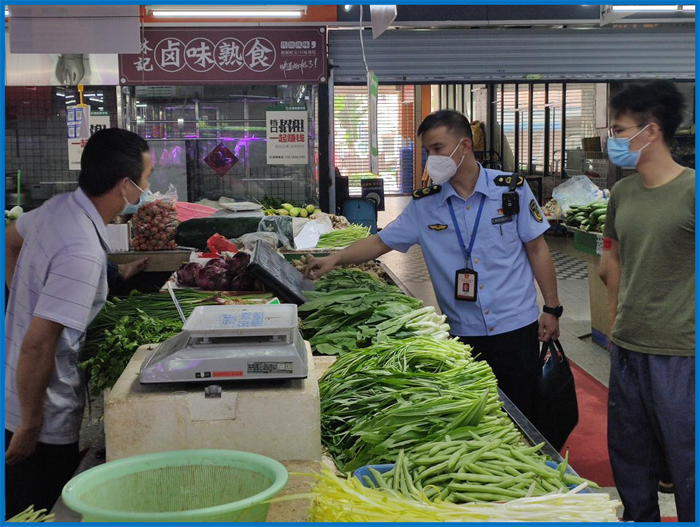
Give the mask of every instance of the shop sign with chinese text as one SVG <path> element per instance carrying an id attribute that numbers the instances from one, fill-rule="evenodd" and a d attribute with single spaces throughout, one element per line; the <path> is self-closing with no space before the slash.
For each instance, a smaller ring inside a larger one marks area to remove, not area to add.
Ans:
<path id="1" fill-rule="evenodd" d="M 96 132 L 110 127 L 110 114 L 107 112 L 91 112 L 83 134 L 71 133 L 71 120 L 68 121 L 69 130 L 68 147 L 68 152 L 69 170 L 80 170 L 81 166 L 80 163 L 82 154 L 88 139 Z M 77 106 L 67 107 L 67 112 L 69 119 L 71 111 L 75 112 Z"/>
<path id="2" fill-rule="evenodd" d="M 205 28 L 146 28 L 143 32 L 140 54 L 125 54 L 119 56 L 120 83 L 127 85 L 250 84 L 314 84 L 325 83 L 327 79 L 326 38 L 325 28 Z"/>
<path id="3" fill-rule="evenodd" d="M 272 165 L 308 164 L 308 136 L 307 123 L 308 115 L 307 111 L 266 111 L 267 129 L 267 164 Z"/>

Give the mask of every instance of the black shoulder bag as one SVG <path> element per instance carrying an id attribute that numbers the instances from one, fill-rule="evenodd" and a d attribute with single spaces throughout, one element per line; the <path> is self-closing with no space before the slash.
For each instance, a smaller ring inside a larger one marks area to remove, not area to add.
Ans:
<path id="1" fill-rule="evenodd" d="M 538 384 L 537 398 L 533 423 L 538 430 L 557 451 L 563 447 L 568 437 L 578 423 L 578 406 L 573 374 L 559 340 L 542 344 L 539 362 L 542 374 Z"/>

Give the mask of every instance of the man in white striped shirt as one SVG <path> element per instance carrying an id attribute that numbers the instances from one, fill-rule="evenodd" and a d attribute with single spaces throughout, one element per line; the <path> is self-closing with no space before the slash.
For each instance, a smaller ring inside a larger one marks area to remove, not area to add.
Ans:
<path id="1" fill-rule="evenodd" d="M 5 229 L 6 279 L 10 292 L 5 321 L 5 422 L 6 448 L 5 515 L 10 517 L 32 505 L 37 509 L 51 509 L 65 483 L 71 478 L 79 463 L 78 440 L 84 405 L 83 377 L 77 366 L 79 350 L 84 341 L 86 329 L 105 303 L 107 294 L 107 242 L 106 225 L 115 219 L 127 204 L 138 203 L 141 193 L 148 188 L 148 178 L 152 169 L 147 142 L 132 132 L 114 128 L 95 133 L 88 142 L 82 156 L 78 190 L 52 198 L 39 208 L 24 215 Z"/>

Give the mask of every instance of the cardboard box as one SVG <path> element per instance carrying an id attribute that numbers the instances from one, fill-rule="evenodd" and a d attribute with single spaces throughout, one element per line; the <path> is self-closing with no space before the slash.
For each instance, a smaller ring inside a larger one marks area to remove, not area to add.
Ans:
<path id="1" fill-rule="evenodd" d="M 590 137 L 582 138 L 582 147 L 584 151 L 591 152 L 601 152 L 602 150 L 601 139 L 598 135 L 594 137 Z"/>
<path id="2" fill-rule="evenodd" d="M 107 227 L 108 242 L 112 252 L 124 252 L 130 250 L 130 229 L 129 224 L 108 224 Z"/>

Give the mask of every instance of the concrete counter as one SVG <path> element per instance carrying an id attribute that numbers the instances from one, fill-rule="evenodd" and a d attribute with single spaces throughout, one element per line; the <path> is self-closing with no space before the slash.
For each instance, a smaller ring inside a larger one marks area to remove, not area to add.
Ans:
<path id="1" fill-rule="evenodd" d="M 288 483 L 284 490 L 280 493 L 278 497 L 307 493 L 313 485 L 315 480 L 309 477 L 297 475 L 306 473 L 319 472 L 324 466 L 334 470 L 334 465 L 331 459 L 324 455 L 321 461 L 315 460 L 280 460 L 290 473 Z M 307 522 L 310 503 L 308 499 L 271 503 L 268 516 L 268 522 Z M 335 360 L 335 357 L 314 357 L 310 362 L 309 376 L 307 381 L 315 382 Z M 77 522 L 82 521 L 80 515 L 68 509 L 60 498 L 50 512 L 56 515 L 56 522 Z M 75 475 L 105 462 L 95 455 L 95 451 L 99 450 L 100 445 L 93 447 L 83 460 Z M 136 363 L 128 365 L 130 369 L 131 384 L 138 382 Z M 139 366 L 149 351 L 143 346 L 140 351 L 144 357 L 136 359 Z M 108 401 L 112 396 L 111 391 L 107 397 Z M 116 459 L 112 454 L 108 454 L 111 459 Z M 317 426 L 320 426 L 320 417 Z M 124 397 L 125 392 L 119 397 Z"/>

